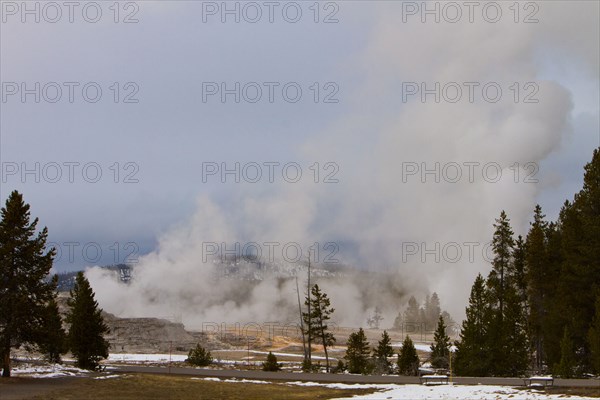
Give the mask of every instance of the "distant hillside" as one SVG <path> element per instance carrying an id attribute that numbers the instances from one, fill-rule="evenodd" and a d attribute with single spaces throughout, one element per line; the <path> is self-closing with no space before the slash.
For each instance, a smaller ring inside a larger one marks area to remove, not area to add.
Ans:
<path id="1" fill-rule="evenodd" d="M 70 271 L 72 272 L 58 273 L 58 291 L 62 292 L 66 292 L 70 291 L 73 287 L 77 273 L 81 271 Z M 120 280 L 124 283 L 128 283 L 131 278 L 131 274 L 132 266 L 125 264 L 118 264 L 114 265 L 103 266 L 102 268 L 113 271 L 119 275 Z"/>

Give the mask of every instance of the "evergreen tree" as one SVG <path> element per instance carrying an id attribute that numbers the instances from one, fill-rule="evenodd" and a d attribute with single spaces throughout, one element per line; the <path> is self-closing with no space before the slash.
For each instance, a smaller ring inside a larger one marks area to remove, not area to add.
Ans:
<path id="1" fill-rule="evenodd" d="M 529 323 L 531 332 L 533 348 L 535 355 L 535 368 L 538 372 L 542 370 L 544 357 L 543 352 L 544 345 L 543 334 L 544 317 L 546 313 L 546 289 L 548 278 L 546 275 L 547 261 L 547 245 L 546 236 L 547 224 L 544 220 L 545 216 L 543 214 L 540 206 L 536 205 L 534 212 L 534 219 L 526 239 L 527 252 L 526 257 L 529 306 L 530 304 Z"/>
<path id="2" fill-rule="evenodd" d="M 403 342 L 402 347 L 398 356 L 398 374 L 403 375 L 414 376 L 418 374 L 419 364 L 419 358 L 415 347 L 412 341 L 408 335 Z"/>
<path id="3" fill-rule="evenodd" d="M 502 210 L 500 217 L 494 225 L 495 229 L 492 245 L 494 252 L 494 258 L 492 264 L 492 270 L 489 275 L 487 281 L 491 311 L 487 329 L 487 347 L 491 360 L 489 365 L 490 371 L 493 375 L 505 376 L 518 375 L 526 369 L 528 356 L 528 345 L 526 321 L 518 291 L 516 276 L 517 267 L 513 256 L 515 252 L 515 243 L 512 236 L 513 234 L 507 214 Z"/>
<path id="4" fill-rule="evenodd" d="M 449 360 L 450 340 L 446 333 L 446 327 L 443 319 L 440 315 L 438 322 L 436 330 L 434 334 L 434 341 L 435 343 L 431 345 L 431 361 L 432 367 L 437 368 L 448 368 L 449 364 Z"/>
<path id="5" fill-rule="evenodd" d="M 340 373 L 345 371 L 346 370 L 346 366 L 344 365 L 343 360 L 339 359 L 336 367 L 334 373 Z"/>
<path id="6" fill-rule="evenodd" d="M 598 374 L 600 374 L 600 294 L 596 299 L 595 309 L 596 309 L 595 315 L 589 330 L 588 333 L 588 342 L 590 347 L 591 353 L 592 366 L 594 371 Z"/>
<path id="7" fill-rule="evenodd" d="M 385 329 L 380 340 L 379 339 L 377 347 L 373 350 L 373 357 L 375 358 L 376 364 L 379 370 L 384 373 L 389 373 L 390 367 L 391 367 L 388 358 L 394 355 L 393 349 L 391 345 L 391 339 Z"/>
<path id="8" fill-rule="evenodd" d="M 494 226 L 495 230 L 492 242 L 492 246 L 494 253 L 494 258 L 492 261 L 492 269 L 488 276 L 487 283 L 489 290 L 489 295 L 491 314 L 490 314 L 488 331 L 488 349 L 491 360 L 490 368 L 493 375 L 503 375 L 503 371 L 506 364 L 504 361 L 507 349 L 510 345 L 505 337 L 506 325 L 504 319 L 507 286 L 508 284 L 507 280 L 512 262 L 512 256 L 514 249 L 513 231 L 510 225 L 510 221 L 503 210 L 498 218 L 495 222 Z"/>
<path id="9" fill-rule="evenodd" d="M 198 343 L 195 348 L 191 349 L 188 353 L 188 357 L 185 361 L 189 363 L 196 366 L 207 366 L 211 364 L 213 360 L 211 353 Z"/>
<path id="10" fill-rule="evenodd" d="M 311 290 L 311 297 L 307 297 L 305 304 L 308 306 L 310 301 L 310 313 L 303 313 L 303 317 L 307 328 L 307 333 L 314 341 L 323 345 L 326 361 L 326 369 L 329 373 L 329 366 L 328 347 L 333 346 L 336 340 L 333 334 L 329 330 L 327 323 L 331 318 L 331 314 L 334 312 L 334 308 L 332 308 L 328 296 L 315 284 Z"/>
<path id="11" fill-rule="evenodd" d="M 565 317 L 564 302 L 558 292 L 561 279 L 561 273 L 562 259 L 561 248 L 562 234 L 559 223 L 549 222 L 547 230 L 547 257 L 546 272 L 547 280 L 545 288 L 544 305 L 545 314 L 542 319 L 543 342 L 544 370 L 546 365 L 552 365 L 560 359 L 560 341 L 562 337 L 562 329 L 566 322 Z"/>
<path id="12" fill-rule="evenodd" d="M 460 336 L 460 340 L 456 344 L 457 348 L 455 358 L 454 369 L 456 374 L 466 376 L 488 376 L 491 372 L 491 361 L 488 349 L 488 331 L 491 312 L 489 304 L 488 294 L 484 278 L 479 274 L 475 280 L 470 293 L 469 304 L 466 310 L 466 319 L 463 321 Z"/>
<path id="13" fill-rule="evenodd" d="M 30 206 L 24 202 L 21 193 L 13 190 L 0 212 L 0 354 L 2 358 L 3 377 L 10 377 L 11 371 L 10 357 L 11 349 L 30 344 L 36 344 L 40 337 L 40 332 L 44 327 L 44 318 L 48 303 L 54 298 L 54 286 L 46 279 L 50 271 L 55 253 L 54 249 L 45 250 L 48 233 L 47 228 L 43 228 L 36 236 L 37 218 L 30 222 Z"/>
<path id="14" fill-rule="evenodd" d="M 402 311 L 401 313 L 400 311 L 394 320 L 393 326 L 393 330 L 402 330 L 404 321 L 403 315 Z"/>
<path id="15" fill-rule="evenodd" d="M 435 291 L 425 304 L 425 313 L 427 328 L 428 331 L 433 329 L 436 325 L 441 314 L 440 300 L 438 295 Z"/>
<path id="16" fill-rule="evenodd" d="M 563 332 L 563 337 L 560 344 L 561 356 L 559 364 L 555 366 L 555 373 L 559 375 L 562 378 L 572 378 L 576 362 L 574 354 L 574 346 L 572 341 L 570 332 L 567 325 L 565 326 Z"/>
<path id="17" fill-rule="evenodd" d="M 513 254 L 513 261 L 509 273 L 508 279 L 510 280 L 510 284 L 515 287 L 516 292 L 519 298 L 526 315 L 528 315 L 528 300 L 527 302 L 528 295 L 527 291 L 528 285 L 526 263 L 526 245 L 523 238 L 520 234 L 515 242 Z"/>
<path id="18" fill-rule="evenodd" d="M 366 338 L 364 331 L 361 327 L 358 332 L 351 333 L 347 342 L 347 350 L 344 357 L 347 361 L 347 368 L 350 373 L 359 374 L 368 374 L 372 372 L 373 366 L 369 358 L 370 354 L 369 343 Z"/>
<path id="19" fill-rule="evenodd" d="M 404 313 L 404 323 L 407 330 L 418 330 L 421 320 L 421 315 L 419 306 L 414 296 L 411 296 L 408 302 L 408 305 Z"/>
<path id="20" fill-rule="evenodd" d="M 275 372 L 281 370 L 281 365 L 278 361 L 276 356 L 271 352 L 269 352 L 267 356 L 266 362 L 263 362 L 263 371 L 268 371 Z"/>
<path id="21" fill-rule="evenodd" d="M 583 369 L 591 369 L 591 354 L 588 339 L 589 328 L 595 313 L 596 289 L 600 287 L 600 149 L 594 149 L 592 161 L 585 166 L 584 182 L 582 190 L 576 194 L 572 203 L 566 203 L 565 210 L 561 214 L 561 244 L 562 266 L 558 283 L 558 294 L 561 310 L 558 314 L 563 315 L 563 325 L 568 324 L 574 345 L 578 350 L 575 356 L 577 364 Z"/>
<path id="22" fill-rule="evenodd" d="M 521 298 L 514 287 L 509 285 L 506 290 L 504 321 L 502 328 L 503 338 L 502 344 L 504 345 L 503 352 L 503 356 L 498 359 L 495 368 L 497 375 L 512 376 L 522 376 L 527 369 L 529 361 L 529 341 L 527 333 L 527 320 L 521 302 Z"/>
<path id="23" fill-rule="evenodd" d="M 102 315 L 102 310 L 98 308 L 94 293 L 88 281 L 82 271 L 77 274 L 74 287 L 70 294 L 70 298 L 68 302 L 70 309 L 67 315 L 67 321 L 70 325 L 68 336 L 69 346 L 76 360 L 76 366 L 85 369 L 94 370 L 98 368 L 100 359 L 108 357 L 108 352 L 109 344 L 102 336 L 110 331 L 104 322 Z"/>
<path id="24" fill-rule="evenodd" d="M 441 314 L 441 318 L 442 318 L 446 327 L 446 332 L 451 335 L 455 335 L 457 333 L 456 330 L 457 330 L 456 323 L 449 313 L 447 311 L 443 311 Z"/>
<path id="25" fill-rule="evenodd" d="M 503 319 L 506 283 L 506 275 L 511 267 L 512 256 L 514 249 L 513 231 L 510 226 L 510 222 L 504 210 L 494 225 L 495 231 L 492 242 L 492 246 L 494 253 L 494 258 L 492 262 L 492 270 L 489 275 L 487 283 L 490 289 L 491 300 L 495 303 L 494 305 L 498 310 L 498 315 L 501 321 Z"/>
<path id="26" fill-rule="evenodd" d="M 66 353 L 68 349 L 66 339 L 66 334 L 62 324 L 62 319 L 59 313 L 58 304 L 53 298 L 45 308 L 45 312 L 43 317 L 44 325 L 39 340 L 39 349 L 41 353 L 45 355 L 46 359 L 50 362 L 55 363 L 61 363 L 61 354 Z"/>

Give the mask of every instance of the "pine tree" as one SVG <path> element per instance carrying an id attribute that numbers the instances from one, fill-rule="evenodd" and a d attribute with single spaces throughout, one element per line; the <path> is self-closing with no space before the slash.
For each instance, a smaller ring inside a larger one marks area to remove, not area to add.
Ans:
<path id="1" fill-rule="evenodd" d="M 379 339 L 377 347 L 373 350 L 373 357 L 375 358 L 376 364 L 379 370 L 384 373 L 389 373 L 390 367 L 390 363 L 388 359 L 394 355 L 393 349 L 391 345 L 391 339 L 385 329 L 380 340 Z"/>
<path id="2" fill-rule="evenodd" d="M 409 329 L 414 330 L 418 330 L 421 320 L 421 315 L 418 303 L 414 296 L 411 296 L 408 302 L 408 305 L 404 313 L 404 323 L 407 330 Z"/>
<path id="3" fill-rule="evenodd" d="M 494 254 L 491 271 L 487 280 L 487 286 L 489 290 L 490 308 L 491 312 L 487 329 L 487 347 L 491 358 L 490 371 L 493 375 L 504 376 L 516 375 L 523 372 L 526 368 L 528 356 L 528 343 L 526 322 L 521 300 L 518 294 L 517 275 L 516 270 L 521 267 L 516 265 L 513 256 L 515 252 L 515 243 L 512 237 L 513 233 L 506 212 L 502 211 L 500 218 L 496 220 L 494 237 L 492 243 Z"/>
<path id="4" fill-rule="evenodd" d="M 513 231 L 510 226 L 510 222 L 504 210 L 499 217 L 494 225 L 495 231 L 492 242 L 492 246 L 494 253 L 494 258 L 491 264 L 493 268 L 488 277 L 488 285 L 490 289 L 491 298 L 498 310 L 501 321 L 504 311 L 504 307 L 506 283 L 506 275 L 511 267 L 512 256 L 514 249 Z"/>
<path id="5" fill-rule="evenodd" d="M 591 353 L 587 338 L 590 325 L 595 313 L 596 288 L 600 287 L 600 148 L 596 148 L 593 154 L 592 161 L 585 166 L 584 182 L 582 190 L 576 194 L 572 202 L 566 204 L 560 220 L 561 230 L 562 267 L 558 284 L 558 293 L 560 312 L 563 316 L 563 324 L 568 324 L 574 345 L 578 350 L 575 356 L 578 365 L 583 369 L 591 369 Z"/>
<path id="6" fill-rule="evenodd" d="M 102 310 L 98 308 L 94 293 L 88 281 L 82 271 L 77 274 L 74 287 L 70 294 L 70 298 L 68 302 L 70 309 L 67 315 L 67 321 L 70 325 L 68 336 L 69 346 L 76 360 L 76 366 L 85 369 L 94 370 L 98 368 L 100 359 L 108 357 L 108 352 L 109 344 L 102 336 L 110 331 L 104 322 L 102 315 Z"/>
<path id="7" fill-rule="evenodd" d="M 523 238 L 520 234 L 515 242 L 513 254 L 513 261 L 508 276 L 511 285 L 513 285 L 524 309 L 527 316 L 528 314 L 528 303 L 527 298 L 528 296 L 527 291 L 528 285 L 526 263 L 526 245 Z"/>
<path id="8" fill-rule="evenodd" d="M 12 348 L 18 348 L 23 345 L 36 344 L 43 326 L 48 303 L 54 298 L 54 286 L 46 280 L 50 271 L 55 253 L 54 249 L 45 251 L 48 232 L 47 228 L 43 228 L 36 236 L 35 233 L 38 222 L 37 218 L 30 222 L 30 206 L 24 202 L 21 193 L 13 190 L 1 211 L 0 230 L 0 354 L 2 358 L 3 377 L 11 377 L 10 353 Z"/>
<path id="9" fill-rule="evenodd" d="M 527 249 L 526 258 L 528 290 L 528 302 L 530 306 L 529 323 L 535 355 L 535 367 L 538 372 L 542 370 L 544 357 L 543 353 L 544 343 L 543 334 L 544 316 L 546 313 L 546 289 L 548 278 L 546 275 L 547 261 L 547 247 L 546 236 L 547 224 L 544 220 L 545 216 L 543 214 L 540 206 L 536 205 L 534 212 L 534 219 L 526 239 L 526 245 Z"/>
<path id="10" fill-rule="evenodd" d="M 263 371 L 269 371 L 273 372 L 280 371 L 281 369 L 281 365 L 278 361 L 276 356 L 271 352 L 269 352 L 267 356 L 266 362 L 263 362 Z"/>
<path id="11" fill-rule="evenodd" d="M 336 373 L 340 373 L 345 371 L 346 370 L 346 366 L 344 365 L 343 360 L 339 359 L 336 368 L 335 366 L 335 371 L 332 372 Z"/>
<path id="12" fill-rule="evenodd" d="M 572 378 L 576 362 L 574 353 L 574 347 L 569 328 L 565 325 L 563 332 L 563 337 L 560 344 L 561 358 L 559 364 L 555 366 L 555 373 L 559 375 L 562 378 Z"/>
<path id="13" fill-rule="evenodd" d="M 347 361 L 347 368 L 350 373 L 359 374 L 368 374 L 373 371 L 373 366 L 369 359 L 370 353 L 369 343 L 366 338 L 364 331 L 361 327 L 358 332 L 351 333 L 347 342 L 347 350 L 344 357 Z"/>
<path id="14" fill-rule="evenodd" d="M 62 319 L 60 315 L 57 302 L 52 298 L 45 309 L 45 312 L 43 317 L 44 323 L 39 342 L 39 350 L 49 362 L 56 363 L 61 363 L 61 354 L 65 354 L 68 350 L 65 331 L 62 325 Z"/>
<path id="15" fill-rule="evenodd" d="M 490 307 L 491 311 L 488 330 L 488 348 L 491 359 L 491 365 L 493 375 L 504 375 L 506 350 L 511 344 L 507 342 L 505 335 L 507 327 L 504 320 L 508 275 L 511 268 L 512 260 L 512 256 L 514 249 L 513 231 L 510 225 L 510 221 L 503 210 L 500 216 L 495 222 L 494 226 L 495 230 L 492 242 L 492 246 L 494 253 L 494 258 L 492 262 L 492 269 L 488 276 L 487 283 L 489 290 Z"/>
<path id="16" fill-rule="evenodd" d="M 594 318 L 588 332 L 588 342 L 590 347 L 591 353 L 592 366 L 594 371 L 598 374 L 600 374 L 600 295 L 596 297 L 595 309 L 596 309 Z"/>
<path id="17" fill-rule="evenodd" d="M 466 376 L 487 376 L 491 374 L 491 360 L 489 355 L 488 346 L 489 341 L 488 337 L 489 321 L 491 313 L 489 302 L 489 297 L 484 278 L 479 274 L 476 278 L 471 290 L 469 300 L 469 304 L 466 310 L 466 318 L 462 324 L 460 336 L 460 340 L 456 344 L 457 348 L 455 357 L 454 368 L 456 374 Z"/>
<path id="18" fill-rule="evenodd" d="M 441 314 L 441 318 L 442 318 L 446 327 L 446 332 L 452 334 L 450 335 L 455 335 L 457 330 L 456 323 L 449 313 L 447 311 L 443 311 Z"/>
<path id="19" fill-rule="evenodd" d="M 402 312 L 399 312 L 394 320 L 393 326 L 393 330 L 399 330 L 403 329 L 403 325 L 404 321 L 403 314 Z"/>
<path id="20" fill-rule="evenodd" d="M 503 355 L 498 361 L 499 365 L 496 366 L 496 374 L 507 376 L 522 376 L 527 369 L 529 361 L 529 339 L 527 333 L 527 319 L 522 306 L 521 299 L 516 290 L 513 286 L 509 285 L 506 290 L 504 317 L 502 329 L 503 337 Z"/>
<path id="21" fill-rule="evenodd" d="M 188 353 L 188 357 L 185 361 L 189 363 L 196 366 L 207 366 L 211 364 L 213 360 L 211 353 L 198 343 L 195 348 L 191 349 Z"/>
<path id="22" fill-rule="evenodd" d="M 561 250 L 562 233 L 559 223 L 549 222 L 547 230 L 547 259 L 546 272 L 547 280 L 545 288 L 545 295 L 544 308 L 546 313 L 542 319 L 543 343 L 543 354 L 545 357 L 544 365 L 552 365 L 560 359 L 560 341 L 562 337 L 562 327 L 566 324 L 564 309 L 564 301 L 559 294 L 559 287 L 561 280 L 561 271 L 563 260 Z"/>
<path id="23" fill-rule="evenodd" d="M 436 330 L 434 334 L 434 341 L 435 343 L 431 345 L 431 361 L 432 367 L 437 368 L 448 368 L 449 362 L 450 339 L 446 333 L 446 327 L 443 319 L 440 315 L 438 322 Z"/>
<path id="24" fill-rule="evenodd" d="M 415 347 L 412 341 L 408 335 L 403 342 L 402 347 L 398 356 L 398 374 L 403 375 L 414 376 L 418 374 L 419 364 L 419 358 Z"/>
<path id="25" fill-rule="evenodd" d="M 426 299 L 425 306 L 425 320 L 427 327 L 427 331 L 433 330 L 433 327 L 436 326 L 438 320 L 441 314 L 440 300 L 438 295 L 435 291 L 430 298 Z"/>
<path id="26" fill-rule="evenodd" d="M 323 345 L 326 361 L 326 369 L 329 373 L 329 366 L 328 347 L 333 346 L 336 340 L 333 334 L 329 330 L 327 323 L 331 318 L 331 314 L 335 311 L 331 306 L 328 296 L 315 284 L 311 290 L 311 297 L 307 297 L 305 304 L 308 306 L 310 301 L 310 316 L 307 312 L 302 314 L 307 327 L 307 333 L 314 341 Z"/>

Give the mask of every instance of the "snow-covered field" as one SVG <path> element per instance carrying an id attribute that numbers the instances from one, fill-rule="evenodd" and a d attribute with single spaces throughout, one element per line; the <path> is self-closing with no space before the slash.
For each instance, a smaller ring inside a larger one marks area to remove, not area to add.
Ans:
<path id="1" fill-rule="evenodd" d="M 107 362 L 119 362 L 139 364 L 149 363 L 150 364 L 165 364 L 170 362 L 182 362 L 187 359 L 187 355 L 177 354 L 145 354 L 123 353 L 114 353 L 109 355 Z M 219 350 L 214 352 L 213 358 L 221 364 L 232 364 L 248 362 L 248 357 L 244 356 L 237 359 L 222 359 L 219 354 L 230 352 L 242 353 L 246 354 L 248 352 L 241 350 Z M 279 357 L 299 358 L 304 357 L 300 354 L 273 352 L 273 354 Z M 261 362 L 268 353 L 267 351 L 250 350 L 250 354 L 261 356 L 260 360 L 252 362 Z M 320 360 L 325 360 L 325 357 L 317 356 L 313 356 L 313 359 Z M 279 361 L 283 364 L 296 364 L 292 361 Z M 335 362 L 338 358 L 330 357 L 331 361 Z"/>
<path id="2" fill-rule="evenodd" d="M 343 398 L 343 400 L 369 399 L 420 400 L 461 400 L 465 399 L 474 400 L 543 400 L 565 399 L 578 400 L 589 400 L 594 398 L 575 396 L 546 394 L 542 392 L 520 390 L 505 386 L 477 385 L 470 386 L 466 385 L 441 385 L 435 386 L 413 385 L 386 385 L 388 387 L 381 391 L 367 395 L 361 395 L 350 398 Z"/>
<path id="3" fill-rule="evenodd" d="M 109 354 L 108 361 L 111 362 L 128 362 L 143 363 L 147 362 L 156 363 L 168 363 L 170 360 L 174 362 L 182 362 L 187 359 L 187 355 L 171 354 L 173 355 L 165 354 L 143 354 L 121 353 L 116 353 L 114 354 Z"/>
<path id="4" fill-rule="evenodd" d="M 482 385 L 442 385 L 428 386 L 412 384 L 408 385 L 386 384 L 365 384 L 325 383 L 293 381 L 281 383 L 258 380 L 206 378 L 195 377 L 191 380 L 217 381 L 227 383 L 288 385 L 303 386 L 318 386 L 336 389 L 375 389 L 376 393 L 348 398 L 340 398 L 340 400 L 381 399 L 408 400 L 460 400 L 464 399 L 473 400 L 556 400 L 560 399 L 583 400 L 593 400 L 593 398 L 558 394 L 546 394 L 540 391 L 531 390 L 527 391 L 504 386 Z M 41 365 L 23 364 L 15 367 L 12 372 L 14 376 L 40 378 L 75 377 L 89 376 L 89 372 L 75 367 L 62 365 Z M 168 359 L 169 354 L 143 354 L 139 355 L 127 354 L 114 355 L 120 361 L 124 360 L 136 362 L 160 362 Z M 123 375 L 111 374 L 108 370 L 105 375 L 97 376 L 93 379 L 107 379 L 123 377 Z"/>
<path id="5" fill-rule="evenodd" d="M 14 376 L 18 376 L 38 378 L 50 378 L 72 376 L 85 376 L 90 372 L 71 366 L 67 366 L 58 364 L 50 365 L 40 365 L 23 364 L 14 367 L 10 373 Z"/>
<path id="6" fill-rule="evenodd" d="M 194 380 L 199 380 L 232 383 L 272 384 L 281 385 L 310 386 L 317 386 L 335 389 L 375 389 L 376 393 L 365 395 L 359 395 L 347 398 L 338 398 L 338 400 L 358 400 L 363 399 L 380 400 L 384 399 L 403 400 L 529 400 L 557 400 L 561 399 L 580 400 L 598 400 L 593 398 L 560 394 L 554 395 L 533 390 L 527 391 L 504 386 L 482 385 L 438 385 L 434 386 L 385 384 L 356 384 L 334 383 L 327 384 L 323 383 L 293 381 L 282 383 L 275 383 L 267 381 L 240 379 L 198 378 L 190 378 Z"/>

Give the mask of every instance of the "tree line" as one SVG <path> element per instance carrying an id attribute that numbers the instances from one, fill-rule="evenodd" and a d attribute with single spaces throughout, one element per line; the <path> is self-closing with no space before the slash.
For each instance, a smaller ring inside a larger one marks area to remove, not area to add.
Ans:
<path id="1" fill-rule="evenodd" d="M 527 372 L 548 373 L 567 378 L 583 376 L 588 373 L 600 374 L 600 149 L 594 149 L 592 161 L 585 166 L 583 187 L 572 200 L 565 202 L 556 221 L 547 221 L 540 205 L 536 205 L 527 235 L 515 237 L 507 215 L 503 210 L 494 225 L 492 270 L 487 277 L 477 276 L 472 287 L 456 353 L 455 367 L 458 374 L 477 376 L 517 376 Z"/>
<path id="2" fill-rule="evenodd" d="M 452 362 L 455 374 L 469 376 L 519 376 L 529 373 L 547 373 L 566 378 L 600 373 L 600 149 L 594 149 L 592 160 L 585 167 L 583 187 L 571 201 L 565 201 L 557 221 L 547 221 L 540 205 L 536 205 L 527 235 L 515 237 L 508 215 L 503 210 L 494 223 L 492 268 L 485 279 L 480 273 L 473 283 L 466 312 L 466 317 L 461 326 L 459 339 L 455 341 L 456 352 L 452 353 L 447 328 L 451 320 L 447 314 L 441 313 L 437 293 L 427 298 L 424 306 L 420 308 L 414 296 L 409 300 L 407 309 L 396 318 L 395 328 L 406 323 L 430 324 L 433 318 L 438 319 L 430 359 L 433 368 L 448 368 Z M 346 366 L 351 373 L 367 373 L 390 370 L 389 358 L 393 356 L 386 331 L 372 354 L 362 328 L 357 332 L 352 333 L 347 341 Z M 398 373 L 414 374 L 418 368 L 419 360 L 411 338 L 407 336 L 398 355 Z M 376 315 L 367 321 L 378 325 L 380 318 Z M 328 346 L 336 340 L 331 336 Z M 332 309 L 325 312 L 329 319 Z"/>
<path id="3" fill-rule="evenodd" d="M 11 350 L 23 347 L 27 350 L 36 350 L 44 354 L 48 361 L 56 363 L 61 361 L 61 355 L 71 350 L 78 367 L 92 370 L 98 368 L 100 359 L 108 357 L 109 344 L 103 337 L 108 331 L 89 283 L 82 272 L 78 273 L 74 287 L 70 292 L 67 315 L 64 321 L 60 314 L 57 299 L 58 276 L 48 279 L 56 252 L 54 248 L 46 250 L 48 231 L 46 226 L 36 234 L 38 219 L 30 220 L 30 206 L 24 202 L 23 197 L 18 191 L 12 191 L 0 213 L 0 355 L 3 377 L 11 377 Z M 64 329 L 63 325 L 68 325 L 68 332 Z"/>
<path id="4" fill-rule="evenodd" d="M 525 237 L 515 235 L 506 212 L 502 211 L 494 223 L 492 268 L 485 279 L 480 273 L 473 283 L 455 352 L 451 352 L 451 343 L 446 331 L 451 319 L 440 310 L 438 296 L 434 293 L 421 308 L 414 297 L 410 299 L 407 309 L 396 319 L 397 323 L 417 321 L 428 324 L 437 319 L 430 359 L 433 368 L 448 368 L 451 363 L 457 375 L 486 376 L 519 376 L 528 372 L 551 373 L 565 378 L 600 372 L 600 149 L 594 149 L 592 160 L 585 167 L 583 187 L 572 200 L 565 202 L 556 221 L 547 221 L 540 205 L 535 205 L 533 219 Z M 16 348 L 37 349 L 53 362 L 60 361 L 60 355 L 70 350 L 80 368 L 97 369 L 101 359 L 107 357 L 109 344 L 103 337 L 108 331 L 90 285 L 82 272 L 78 274 L 68 302 L 69 310 L 64 321 L 59 313 L 56 288 L 57 278 L 48 279 L 55 253 L 54 249 L 46 250 L 48 231 L 46 227 L 36 234 L 38 219 L 30 220 L 30 208 L 18 191 L 12 191 L 0 213 L 0 355 L 4 377 L 10 376 L 11 351 Z M 326 361 L 326 370 L 330 371 L 328 348 L 337 342 L 328 325 L 334 310 L 328 297 L 317 284 L 311 286 L 309 265 L 309 281 L 303 309 L 298 298 L 304 349 L 303 369 L 308 372 L 319 368 L 312 363 L 312 343 L 323 345 Z M 394 369 L 389 359 L 395 356 L 386 330 L 376 347 L 371 349 L 362 328 L 347 339 L 346 364 L 340 359 L 335 370 L 347 369 L 353 373 L 388 373 Z M 398 354 L 397 371 L 402 374 L 416 374 L 420 364 L 414 345 L 408 334 Z M 271 353 L 266 368 L 275 368 L 278 364 Z M 369 322 L 378 325 L 381 318 L 376 315 Z"/>
<path id="5" fill-rule="evenodd" d="M 456 324 L 455 322 L 447 311 L 442 311 L 439 295 L 434 291 L 431 296 L 427 295 L 423 304 L 420 306 L 415 297 L 411 296 L 408 301 L 407 306 L 404 311 L 400 311 L 394 321 L 392 330 L 402 330 L 416 332 L 420 331 L 425 332 L 433 332 L 437 326 L 440 316 L 442 317 L 447 328 L 453 331 Z"/>

